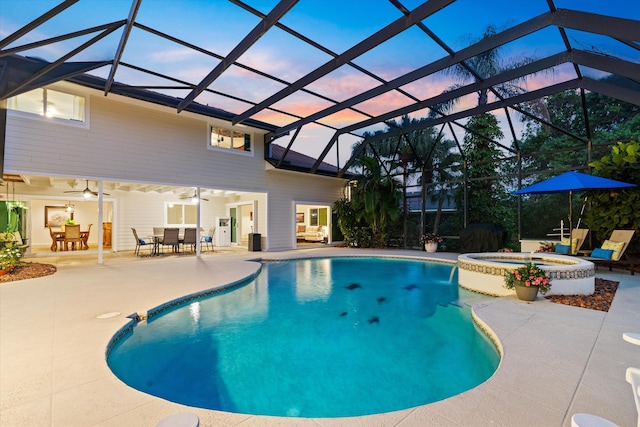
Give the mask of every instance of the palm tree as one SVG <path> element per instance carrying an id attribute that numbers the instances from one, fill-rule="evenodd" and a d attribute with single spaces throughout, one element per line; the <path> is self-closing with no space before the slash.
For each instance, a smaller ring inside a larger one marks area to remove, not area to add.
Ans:
<path id="1" fill-rule="evenodd" d="M 403 133 L 399 136 L 383 137 L 387 131 L 412 127 L 426 120 L 425 118 L 411 118 L 406 114 L 397 121 L 386 122 L 387 127 L 386 131 L 377 131 L 373 134 L 365 134 L 363 139 L 358 145 L 354 146 L 354 152 L 360 148 L 362 144 L 367 144 L 362 151 L 361 156 L 375 158 L 380 162 L 382 168 L 389 176 L 403 175 L 403 205 L 404 221 L 403 226 L 404 246 L 407 247 L 408 232 L 407 227 L 408 209 L 406 189 L 409 181 L 413 175 L 420 173 L 418 184 L 424 183 L 423 190 L 425 185 L 434 185 L 438 182 L 449 179 L 451 175 L 437 169 L 452 165 L 457 158 L 452 150 L 455 145 L 453 141 L 442 139 L 433 127 L 428 127 Z M 439 186 L 439 213 L 436 218 L 436 232 L 440 220 L 442 204 L 446 198 L 447 190 L 446 186 Z M 365 141 L 371 136 L 383 136 L 372 144 Z M 424 231 L 424 203 L 423 205 L 420 230 Z"/>
<path id="2" fill-rule="evenodd" d="M 460 82 L 444 90 L 445 92 L 450 91 L 459 87 L 470 80 L 475 81 L 484 80 L 497 75 L 526 65 L 534 61 L 534 58 L 527 57 L 512 59 L 507 62 L 503 61 L 501 57 L 499 48 L 495 48 L 484 52 L 465 61 L 443 70 L 443 74 L 451 77 Z M 526 76 L 521 76 L 514 80 L 493 86 L 493 88 L 497 94 L 505 98 L 526 92 L 526 89 L 516 84 L 526 82 Z M 482 106 L 488 104 L 488 88 L 478 90 L 478 106 Z M 477 42 L 495 36 L 498 32 L 495 26 L 489 25 L 480 39 L 474 41 Z M 449 111 L 459 99 L 455 99 L 446 104 L 438 105 L 442 111 Z"/>
<path id="3" fill-rule="evenodd" d="M 389 228 L 400 217 L 400 201 L 399 182 L 383 172 L 381 167 L 376 159 L 371 157 L 362 157 L 356 160 L 357 165 L 362 167 L 362 173 L 354 177 L 355 184 L 352 190 L 352 199 L 353 207 L 352 211 L 355 215 L 357 220 L 366 223 L 371 229 L 372 245 L 379 247 L 384 246 L 386 242 Z"/>

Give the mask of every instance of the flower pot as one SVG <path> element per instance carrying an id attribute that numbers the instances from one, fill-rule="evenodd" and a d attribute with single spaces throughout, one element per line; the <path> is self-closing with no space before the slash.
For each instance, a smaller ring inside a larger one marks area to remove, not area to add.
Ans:
<path id="1" fill-rule="evenodd" d="M 518 299 L 525 301 L 534 301 L 537 296 L 539 288 L 538 286 L 529 286 L 529 287 L 522 285 L 515 285 L 515 291 Z"/>
<path id="2" fill-rule="evenodd" d="M 428 242 L 424 244 L 425 250 L 427 252 L 436 252 L 437 250 L 438 243 L 434 242 L 433 243 L 429 242 Z"/>
<path id="3" fill-rule="evenodd" d="M 7 274 L 8 271 L 3 269 L 0 269 L 0 276 Z"/>

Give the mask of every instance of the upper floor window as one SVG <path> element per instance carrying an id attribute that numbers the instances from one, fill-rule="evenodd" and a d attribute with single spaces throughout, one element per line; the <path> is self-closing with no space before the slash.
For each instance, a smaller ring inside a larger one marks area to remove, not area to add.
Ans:
<path id="1" fill-rule="evenodd" d="M 252 135 L 235 130 L 211 126 L 210 131 L 210 142 L 209 140 L 210 147 L 227 149 L 248 152 L 252 152 L 252 145 L 251 136 Z"/>
<path id="2" fill-rule="evenodd" d="M 85 121 L 85 98 L 80 96 L 49 89 L 40 88 L 9 98 L 7 105 L 8 109 L 23 112 L 34 114 L 41 116 L 84 123 Z"/>

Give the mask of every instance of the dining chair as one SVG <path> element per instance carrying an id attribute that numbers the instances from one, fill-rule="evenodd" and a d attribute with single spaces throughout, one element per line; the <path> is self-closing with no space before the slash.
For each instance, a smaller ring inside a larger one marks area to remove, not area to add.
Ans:
<path id="1" fill-rule="evenodd" d="M 88 224 L 88 227 L 86 231 L 81 231 L 82 247 L 82 249 L 87 250 L 89 249 L 88 241 L 92 224 Z"/>
<path id="2" fill-rule="evenodd" d="M 51 248 L 50 246 L 51 251 L 56 252 L 58 249 L 58 243 L 60 247 L 60 250 L 63 250 L 64 238 L 64 233 L 53 231 L 51 226 L 49 223 L 48 226 L 50 234 L 52 241 Z"/>
<path id="3" fill-rule="evenodd" d="M 161 244 L 164 250 L 164 246 L 171 246 L 174 253 L 179 247 L 180 242 L 179 239 L 179 228 L 165 228 L 163 232 L 163 236 Z"/>
<path id="4" fill-rule="evenodd" d="M 75 250 L 76 246 L 76 243 L 78 243 L 78 248 L 81 248 L 82 243 L 82 239 L 80 229 L 80 225 L 78 224 L 72 225 L 68 224 L 65 226 L 64 239 L 64 250 L 68 252 L 69 248 L 68 246 L 70 242 L 72 245 L 72 250 Z"/>
<path id="5" fill-rule="evenodd" d="M 154 246 L 154 242 L 153 241 L 149 242 L 143 239 L 139 238 L 139 237 L 135 228 L 131 228 L 132 231 L 136 242 L 136 246 L 134 252 L 135 255 L 140 256 L 140 250 L 141 246 L 148 246 L 149 248 L 149 254 L 151 254 L 153 250 Z"/>
<path id="6" fill-rule="evenodd" d="M 192 252 L 196 252 L 197 237 L 196 232 L 196 228 L 185 228 L 184 235 L 182 240 L 183 248 L 183 253 L 186 249 L 187 244 L 188 245 L 192 247 Z"/>

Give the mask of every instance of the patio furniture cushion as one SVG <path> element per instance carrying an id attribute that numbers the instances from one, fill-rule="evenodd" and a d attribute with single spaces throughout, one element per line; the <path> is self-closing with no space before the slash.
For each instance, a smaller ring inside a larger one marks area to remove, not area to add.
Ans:
<path id="1" fill-rule="evenodd" d="M 608 249 L 613 250 L 613 253 L 611 259 L 615 261 L 619 260 L 621 255 L 621 252 L 625 244 L 625 242 L 618 242 L 607 240 L 605 240 L 600 248 L 604 249 Z"/>
<path id="2" fill-rule="evenodd" d="M 554 250 L 556 253 L 563 254 L 569 254 L 569 246 L 565 244 L 556 244 Z"/>
<path id="3" fill-rule="evenodd" d="M 561 243 L 562 245 L 571 246 L 570 251 L 566 252 L 569 253 L 574 254 L 576 251 L 579 240 L 578 238 L 572 238 L 566 237 L 561 239 Z"/>
<path id="4" fill-rule="evenodd" d="M 612 259 L 612 256 L 614 252 L 613 250 L 609 249 L 595 248 L 591 254 L 591 257 L 596 258 L 606 259 L 608 260 Z"/>

